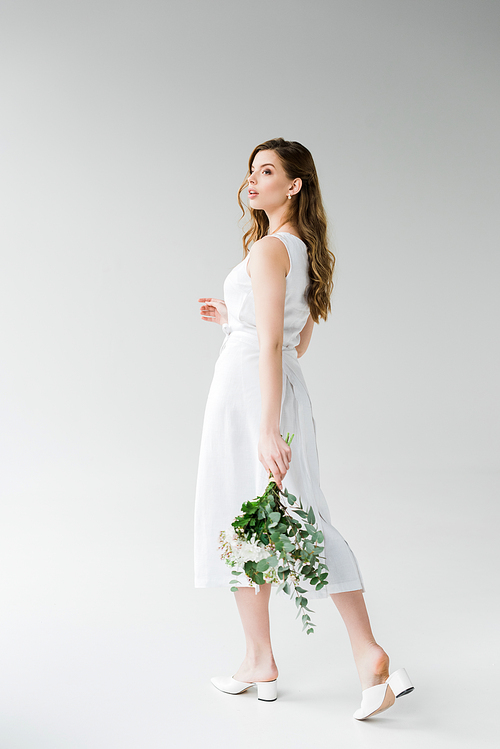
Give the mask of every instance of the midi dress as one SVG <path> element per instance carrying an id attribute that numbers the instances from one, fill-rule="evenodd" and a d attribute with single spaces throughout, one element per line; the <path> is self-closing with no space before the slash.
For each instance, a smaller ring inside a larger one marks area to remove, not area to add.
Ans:
<path id="1" fill-rule="evenodd" d="M 259 349 L 251 278 L 246 271 L 251 251 L 227 276 L 224 283 L 224 298 L 228 313 L 228 323 L 222 326 L 225 335 L 216 364 L 204 414 L 196 486 L 194 514 L 194 575 L 196 588 L 230 586 L 231 570 L 221 557 L 219 532 L 230 528 L 243 503 L 263 494 L 268 483 L 268 475 L 258 458 L 261 405 L 259 373 Z M 313 508 L 317 524 L 324 536 L 324 562 L 329 567 L 328 584 L 318 591 L 308 581 L 300 583 L 310 599 L 324 598 L 333 593 L 365 589 L 357 560 L 347 542 L 332 524 L 328 505 L 320 486 L 316 431 L 311 402 L 295 348 L 310 313 L 305 293 L 309 282 L 307 246 L 300 238 L 286 231 L 272 234 L 284 243 L 290 259 L 290 269 L 286 278 L 282 364 L 282 391 L 280 431 L 284 438 L 288 432 L 294 436 L 291 446 L 292 455 L 289 469 L 283 480 L 283 487 L 300 499 L 305 509 Z M 248 579 L 244 579 L 239 585 L 248 586 Z"/>

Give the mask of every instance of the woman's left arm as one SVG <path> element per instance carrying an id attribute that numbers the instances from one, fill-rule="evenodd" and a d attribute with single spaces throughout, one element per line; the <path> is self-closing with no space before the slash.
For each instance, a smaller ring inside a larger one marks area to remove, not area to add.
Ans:
<path id="1" fill-rule="evenodd" d="M 278 486 L 282 490 L 282 480 L 288 470 L 291 457 L 291 450 L 280 434 L 280 423 L 282 388 L 282 354 L 286 284 L 286 275 L 289 265 L 288 254 L 281 240 L 271 237 L 264 237 L 252 246 L 248 269 L 251 276 L 255 305 L 257 331 L 259 340 L 259 375 L 261 395 L 261 414 L 259 448 L 259 458 L 266 470 L 271 472 Z"/>

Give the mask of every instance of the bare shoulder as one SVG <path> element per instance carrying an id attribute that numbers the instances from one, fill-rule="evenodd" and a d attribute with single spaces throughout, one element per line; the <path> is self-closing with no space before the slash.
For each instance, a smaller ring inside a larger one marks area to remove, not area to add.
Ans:
<path id="1" fill-rule="evenodd" d="M 284 244 L 278 237 L 266 236 L 258 240 L 252 245 L 249 260 L 247 266 L 247 272 L 251 276 L 251 268 L 268 268 L 278 270 L 282 270 L 285 277 L 290 269 L 290 263 L 287 249 Z"/>

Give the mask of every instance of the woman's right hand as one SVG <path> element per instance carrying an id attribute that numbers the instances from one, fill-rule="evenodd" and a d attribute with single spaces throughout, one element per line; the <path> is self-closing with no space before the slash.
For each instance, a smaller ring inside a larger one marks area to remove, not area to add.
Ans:
<path id="1" fill-rule="evenodd" d="M 200 309 L 200 313 L 203 320 L 217 323 L 221 325 L 228 323 L 228 314 L 226 305 L 223 300 L 212 298 L 201 298 L 197 301 L 203 304 Z"/>
<path id="2" fill-rule="evenodd" d="M 289 468 L 292 455 L 290 446 L 281 436 L 278 431 L 274 432 L 265 432 L 261 431 L 258 447 L 258 456 L 260 461 L 266 470 L 266 473 L 270 474 L 280 490 L 283 490 L 282 482 Z"/>

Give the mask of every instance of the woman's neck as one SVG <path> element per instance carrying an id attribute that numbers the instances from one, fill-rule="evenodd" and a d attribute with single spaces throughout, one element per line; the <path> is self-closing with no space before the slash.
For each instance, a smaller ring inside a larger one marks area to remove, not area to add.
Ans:
<path id="1" fill-rule="evenodd" d="M 296 231 L 295 227 L 287 222 L 286 222 L 280 226 L 278 225 L 275 229 L 270 226 L 268 232 L 269 236 L 270 235 L 274 234 L 280 231 L 287 233 L 295 233 Z"/>
<path id="2" fill-rule="evenodd" d="M 281 229 L 286 232 L 290 228 L 290 224 L 286 217 L 286 207 L 284 208 L 282 207 L 274 212 L 266 214 L 268 219 L 269 224 L 269 228 L 268 233 L 271 234 L 275 233 Z"/>

